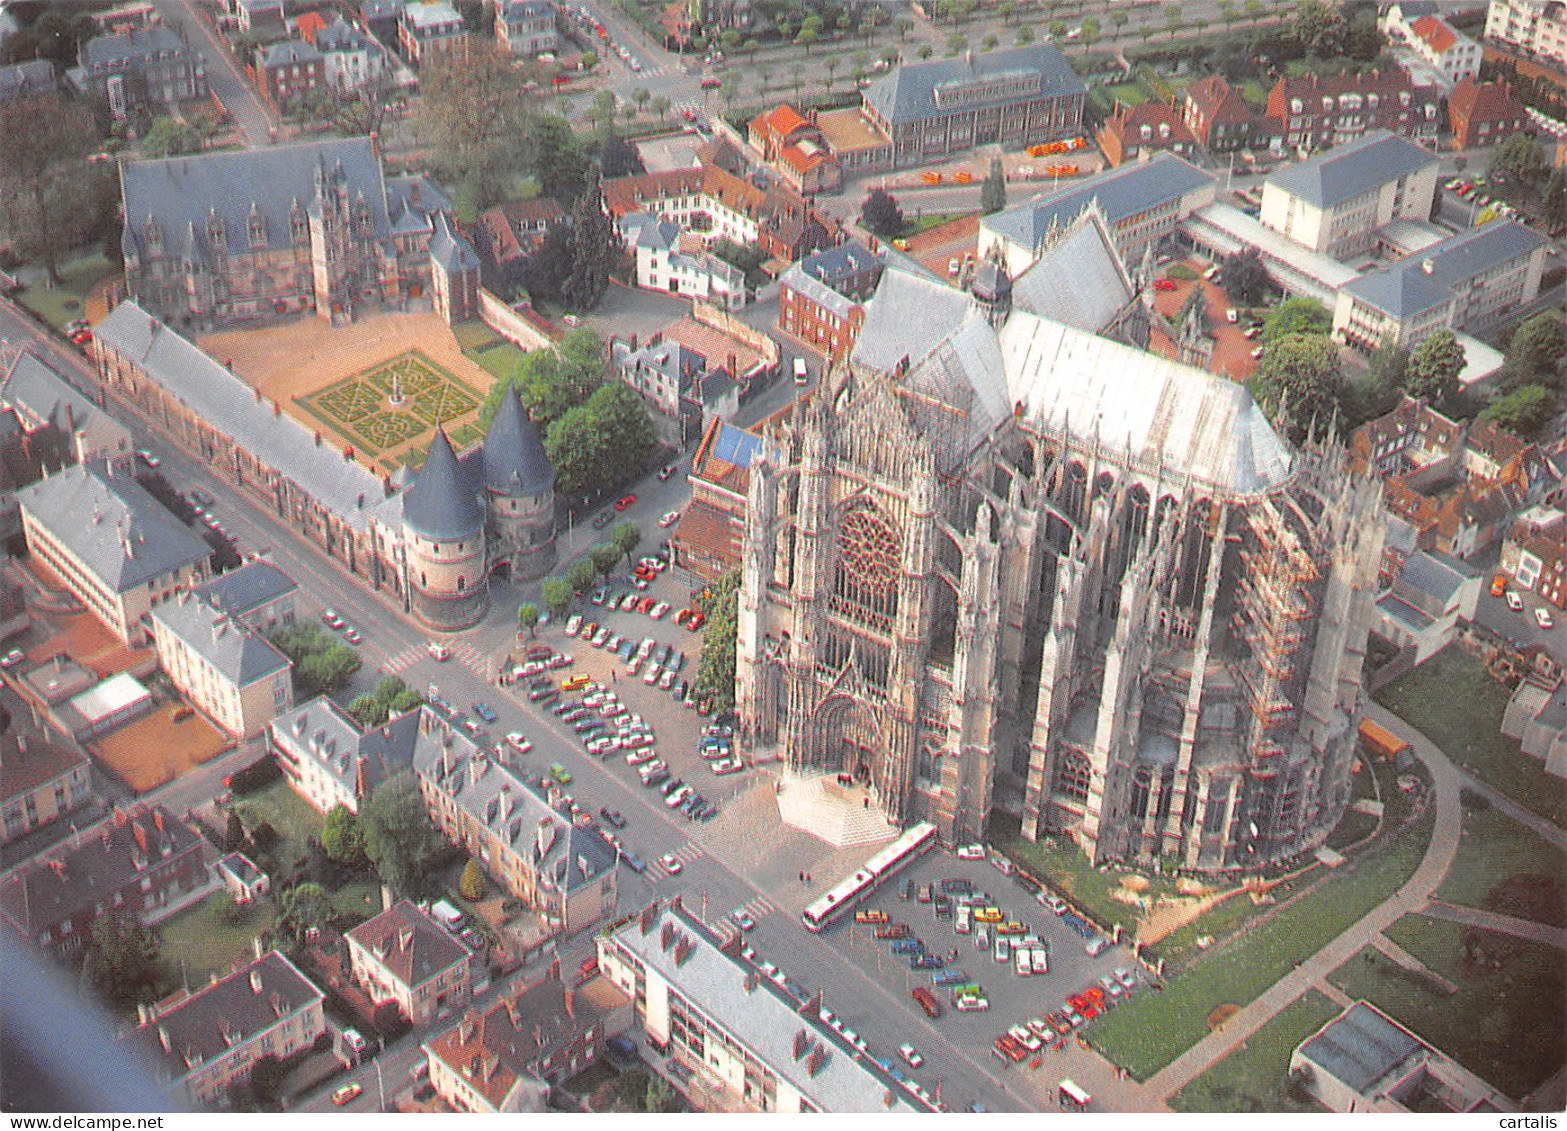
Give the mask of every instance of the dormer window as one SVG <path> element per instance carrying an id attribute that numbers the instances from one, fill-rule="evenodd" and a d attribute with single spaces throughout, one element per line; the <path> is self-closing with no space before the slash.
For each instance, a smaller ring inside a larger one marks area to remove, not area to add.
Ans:
<path id="1" fill-rule="evenodd" d="M 1380 96 L 1374 92 L 1367 95 L 1367 101 L 1370 108 L 1374 110 L 1378 107 L 1380 100 Z"/>
<path id="2" fill-rule="evenodd" d="M 215 252 L 220 252 L 226 249 L 226 231 L 223 219 L 215 211 L 209 211 L 206 227 L 206 233 L 209 246 Z"/>
<path id="3" fill-rule="evenodd" d="M 1411 102 L 1411 94 L 1407 91 L 1401 91 L 1399 95 L 1400 106 L 1409 106 Z"/>
<path id="4" fill-rule="evenodd" d="M 1168 139 L 1171 131 L 1168 123 L 1161 123 L 1159 129 L 1160 137 L 1163 139 Z"/>
<path id="5" fill-rule="evenodd" d="M 1324 96 L 1321 101 L 1323 112 L 1331 112 L 1334 106 L 1334 102 L 1332 96 Z"/>
<path id="6" fill-rule="evenodd" d="M 1298 98 L 1293 98 L 1290 103 L 1291 112 L 1294 114 L 1300 114 L 1303 110 L 1303 101 Z"/>
<path id="7" fill-rule="evenodd" d="M 164 249 L 162 228 L 155 220 L 149 218 L 144 229 L 144 236 L 149 256 L 154 257 L 162 256 Z"/>
<path id="8" fill-rule="evenodd" d="M 1152 130 L 1151 126 L 1147 124 L 1143 124 L 1140 128 L 1140 135 L 1143 140 L 1149 140 L 1152 136 Z"/>

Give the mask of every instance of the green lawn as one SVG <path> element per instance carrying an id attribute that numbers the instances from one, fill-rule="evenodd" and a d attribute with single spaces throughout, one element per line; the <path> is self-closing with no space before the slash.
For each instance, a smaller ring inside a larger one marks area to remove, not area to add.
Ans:
<path id="1" fill-rule="evenodd" d="M 1387 931 L 1388 935 L 1432 969 L 1460 986 L 1456 994 L 1447 994 L 1424 979 L 1414 977 L 1371 948 L 1364 949 L 1330 977 L 1351 997 L 1367 1000 L 1516 1100 L 1531 1092 L 1560 1068 L 1567 1052 L 1567 954 L 1558 948 L 1418 916 L 1406 916 Z M 1471 965 L 1463 960 L 1466 938 L 1479 942 L 1479 961 Z"/>
<path id="2" fill-rule="evenodd" d="M 503 340 L 495 331 L 482 321 L 474 320 L 452 326 L 452 333 L 462 351 L 482 350 Z"/>
<path id="3" fill-rule="evenodd" d="M 1494 888 L 1515 877 L 1540 877 L 1554 882 L 1557 895 L 1554 917 L 1546 910 L 1544 920 L 1563 926 L 1560 904 L 1561 878 L 1567 874 L 1567 855 L 1534 832 L 1493 807 L 1464 809 L 1463 837 L 1456 857 L 1436 895 L 1442 901 L 1480 908 L 1487 907 L 1486 898 Z M 1511 911 L 1499 906 L 1491 908 L 1503 913 L 1540 917 L 1540 910 L 1514 904 Z"/>
<path id="4" fill-rule="evenodd" d="M 1130 106 L 1138 106 L 1150 100 L 1150 94 L 1141 82 L 1134 81 L 1111 84 L 1107 84 L 1102 88 L 1113 102 L 1118 101 Z"/>
<path id="5" fill-rule="evenodd" d="M 1328 996 L 1313 990 L 1290 1004 L 1248 1039 L 1244 1045 L 1215 1064 L 1168 1100 L 1172 1108 L 1184 1112 L 1256 1112 L 1319 1113 L 1327 1110 L 1311 1097 L 1295 1093 L 1288 1079 L 1289 1062 L 1293 1049 L 1341 1010 Z"/>
<path id="6" fill-rule="evenodd" d="M 96 253 L 66 262 L 61 267 L 62 285 L 55 288 L 31 286 L 19 291 L 15 297 L 20 304 L 36 312 L 57 329 L 62 329 L 70 322 L 84 317 L 83 308 L 87 294 L 96 283 L 115 273 L 115 269 L 102 254 Z"/>
<path id="7" fill-rule="evenodd" d="M 1377 701 L 1424 732 L 1453 760 L 1509 797 L 1559 825 L 1567 823 L 1567 784 L 1545 773 L 1542 763 L 1521 752 L 1517 742 L 1499 733 L 1509 691 L 1486 674 L 1483 664 L 1455 646 L 1443 650 L 1418 668 L 1376 693 Z"/>
<path id="8" fill-rule="evenodd" d="M 524 351 L 511 342 L 504 340 L 499 340 L 486 347 L 474 350 L 464 350 L 467 356 L 496 378 L 509 378 L 524 355 Z"/>
<path id="9" fill-rule="evenodd" d="M 1250 105 L 1259 110 L 1265 108 L 1268 100 L 1269 91 L 1259 80 L 1249 79 L 1243 83 L 1241 88 L 1243 99 Z"/>
<path id="10" fill-rule="evenodd" d="M 236 906 L 227 890 L 219 890 L 200 902 L 165 921 L 156 928 L 161 940 L 161 953 L 165 969 L 165 987 L 172 988 L 184 982 L 193 987 L 206 981 L 211 973 L 227 971 L 237 959 L 249 957 L 255 936 L 272 927 L 276 909 L 266 900 L 243 907 Z"/>
<path id="11" fill-rule="evenodd" d="M 907 218 L 903 237 L 911 237 L 917 235 L 956 220 L 964 218 L 971 213 L 927 213 L 914 218 Z M 981 178 L 976 175 L 973 183 L 978 184 Z"/>
<path id="12" fill-rule="evenodd" d="M 296 794 L 284 780 L 279 780 L 256 792 L 237 798 L 237 808 L 247 831 L 252 833 L 260 820 L 269 823 L 279 834 L 280 842 L 271 854 L 282 868 L 287 868 L 303 861 L 306 856 L 308 839 L 320 837 L 325 819 Z"/>
<path id="13" fill-rule="evenodd" d="M 1230 945 L 1203 958 L 1192 969 L 1167 983 L 1162 992 L 1137 995 L 1131 1002 L 1092 1022 L 1086 1033 L 1091 1043 L 1117 1064 L 1127 1067 L 1141 1079 L 1149 1078 L 1208 1033 L 1208 1015 L 1221 1004 L 1247 1005 L 1302 960 L 1337 936 L 1402 885 L 1415 870 L 1427 847 L 1434 819 L 1429 814 L 1397 836 L 1375 842 L 1316 889 Z"/>

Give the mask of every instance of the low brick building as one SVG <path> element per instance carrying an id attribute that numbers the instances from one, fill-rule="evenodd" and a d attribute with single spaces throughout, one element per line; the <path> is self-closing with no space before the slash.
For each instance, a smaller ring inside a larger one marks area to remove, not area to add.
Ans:
<path id="1" fill-rule="evenodd" d="M 1096 138 L 1109 166 L 1145 159 L 1153 153 L 1166 151 L 1185 156 L 1194 152 L 1197 147 L 1196 138 L 1174 103 L 1149 102 L 1137 105 L 1118 103 L 1114 114 L 1099 127 Z"/>
<path id="2" fill-rule="evenodd" d="M 1447 106 L 1452 149 L 1461 150 L 1499 144 L 1508 137 L 1533 126 L 1526 106 L 1515 95 L 1510 84 L 1504 81 L 1477 82 L 1472 78 L 1466 78 L 1455 86 L 1448 98 Z"/>

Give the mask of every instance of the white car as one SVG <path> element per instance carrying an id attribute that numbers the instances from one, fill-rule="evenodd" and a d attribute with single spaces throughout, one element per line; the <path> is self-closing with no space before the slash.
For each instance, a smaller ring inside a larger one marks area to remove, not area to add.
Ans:
<path id="1" fill-rule="evenodd" d="M 671 607 L 668 602 L 658 602 L 650 611 L 650 617 L 655 620 L 662 619 L 669 611 Z"/>
<path id="2" fill-rule="evenodd" d="M 1524 608 L 1524 604 L 1519 594 L 1512 590 L 1507 590 L 1505 594 L 1506 605 L 1514 612 L 1522 612 Z"/>
<path id="3" fill-rule="evenodd" d="M 642 681 L 649 686 L 656 684 L 662 673 L 662 669 L 656 663 L 652 663 L 647 668 L 642 677 Z"/>
<path id="4" fill-rule="evenodd" d="M 1552 618 L 1546 609 L 1538 607 L 1533 610 L 1534 618 L 1541 629 L 1549 630 L 1553 627 L 1554 623 Z"/>
<path id="5" fill-rule="evenodd" d="M 573 614 L 568 619 L 565 626 L 566 635 L 575 637 L 580 629 L 583 617 L 579 614 Z"/>
<path id="6" fill-rule="evenodd" d="M 722 776 L 733 773 L 740 772 L 743 768 L 742 762 L 737 758 L 731 757 L 710 764 L 710 768 L 715 775 Z"/>
<path id="7" fill-rule="evenodd" d="M 658 525 L 663 528 L 667 528 L 678 522 L 681 516 L 681 512 L 677 511 L 670 511 L 662 515 L 658 521 Z"/>
<path id="8" fill-rule="evenodd" d="M 966 844 L 959 846 L 956 850 L 956 855 L 959 859 L 976 860 L 983 860 L 987 856 L 984 847 L 979 844 Z"/>
<path id="9" fill-rule="evenodd" d="M 532 743 L 520 732 L 511 732 L 506 735 L 506 740 L 510 746 L 520 754 L 526 753 L 532 749 Z"/>
<path id="10" fill-rule="evenodd" d="M 679 860 L 672 854 L 665 854 L 659 858 L 659 862 L 664 869 L 671 875 L 679 874 L 682 870 Z"/>
<path id="11" fill-rule="evenodd" d="M 907 1064 L 914 1068 L 918 1068 L 924 1063 L 924 1059 L 911 1043 L 905 1042 L 898 1047 L 898 1051 Z"/>

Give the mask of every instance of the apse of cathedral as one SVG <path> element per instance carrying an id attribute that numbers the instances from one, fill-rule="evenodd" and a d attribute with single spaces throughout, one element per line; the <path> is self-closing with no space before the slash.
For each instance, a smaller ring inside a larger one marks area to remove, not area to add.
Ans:
<path id="1" fill-rule="evenodd" d="M 751 473 L 739 608 L 738 687 L 742 723 L 758 749 L 775 749 L 795 773 L 853 774 L 894 822 L 933 821 L 949 843 L 983 837 L 993 812 L 1015 814 L 1025 837 L 1068 836 L 1096 863 L 1123 861 L 1211 871 L 1256 869 L 1319 846 L 1348 804 L 1362 696 L 1360 677 L 1383 538 L 1377 483 L 1351 474 L 1333 445 L 1289 447 L 1242 385 L 1146 352 L 1147 270 L 1130 277 L 1091 212 L 1016 280 L 986 261 L 964 293 L 912 265 L 886 271 L 852 356 L 771 427 Z"/>

